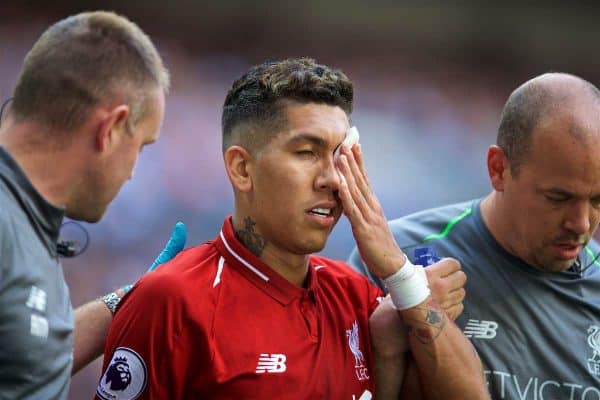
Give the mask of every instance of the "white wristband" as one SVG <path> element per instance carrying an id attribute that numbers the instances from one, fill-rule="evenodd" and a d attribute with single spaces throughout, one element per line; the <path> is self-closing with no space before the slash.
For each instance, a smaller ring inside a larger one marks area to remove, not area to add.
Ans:
<path id="1" fill-rule="evenodd" d="M 431 294 L 428 284 L 427 276 L 423 267 L 419 265 L 413 265 L 407 257 L 404 266 L 394 274 L 383 280 L 383 282 L 390 296 L 395 307 L 400 310 L 405 310 L 416 306 L 424 301 Z"/>

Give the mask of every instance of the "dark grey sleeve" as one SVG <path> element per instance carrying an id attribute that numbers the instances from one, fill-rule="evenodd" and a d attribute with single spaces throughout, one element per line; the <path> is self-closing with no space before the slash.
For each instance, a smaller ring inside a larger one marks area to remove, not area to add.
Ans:
<path id="1" fill-rule="evenodd" d="M 3 282 L 5 282 L 5 279 L 3 279 L 6 274 L 5 270 L 9 262 L 13 262 L 8 258 L 12 258 L 8 244 L 8 239 L 10 236 L 7 231 L 8 227 L 8 223 L 5 212 L 4 210 L 0 210 L 0 292 L 4 291 L 3 290 Z"/>
<path id="2" fill-rule="evenodd" d="M 364 263 L 360 256 L 358 249 L 355 247 L 347 260 L 347 264 L 349 264 L 353 269 L 362 274 L 368 277 L 371 282 L 379 287 L 385 294 L 386 291 L 383 285 L 379 279 L 370 273 L 367 267 Z"/>

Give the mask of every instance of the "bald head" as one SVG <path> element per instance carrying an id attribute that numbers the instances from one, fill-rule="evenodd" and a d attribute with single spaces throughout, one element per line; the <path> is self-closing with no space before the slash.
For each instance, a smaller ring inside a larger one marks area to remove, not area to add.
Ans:
<path id="1" fill-rule="evenodd" d="M 509 96 L 502 113 L 497 139 L 497 144 L 502 149 L 509 161 L 512 173 L 515 177 L 530 151 L 532 142 L 532 136 L 537 127 L 551 123 L 558 118 L 568 118 L 572 120 L 571 126 L 565 133 L 580 139 L 580 126 L 587 118 L 597 120 L 600 115 L 600 91 L 592 84 L 576 76 L 563 73 L 546 73 L 530 80 L 521 85 Z M 599 130 L 595 133 L 600 135 Z"/>

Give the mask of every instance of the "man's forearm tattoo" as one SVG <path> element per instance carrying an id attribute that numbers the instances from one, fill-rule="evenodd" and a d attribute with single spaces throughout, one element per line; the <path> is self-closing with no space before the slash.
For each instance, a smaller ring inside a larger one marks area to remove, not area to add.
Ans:
<path id="1" fill-rule="evenodd" d="M 405 321 L 409 334 L 414 335 L 418 340 L 424 344 L 432 343 L 439 336 L 446 325 L 447 319 L 443 311 L 434 300 L 431 299 L 423 305 L 415 309 L 419 312 L 418 317 L 412 316 L 407 318 L 403 317 Z"/>
<path id="2" fill-rule="evenodd" d="M 241 243 L 249 250 L 258 257 L 260 257 L 264 248 L 266 244 L 266 240 L 261 236 L 257 233 L 255 233 L 253 227 L 256 223 L 249 217 L 244 218 L 244 228 L 236 231 L 236 236 Z"/>

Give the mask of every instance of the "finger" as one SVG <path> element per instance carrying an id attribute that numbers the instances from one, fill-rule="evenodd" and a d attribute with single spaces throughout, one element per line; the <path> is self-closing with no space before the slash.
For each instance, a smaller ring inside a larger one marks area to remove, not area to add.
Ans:
<path id="1" fill-rule="evenodd" d="M 181 222 L 177 222 L 174 228 L 171 236 L 165 247 L 159 255 L 155 260 L 151 266 L 148 271 L 152 271 L 158 266 L 170 260 L 182 250 L 185 246 L 187 238 L 187 230 L 185 225 Z"/>
<path id="2" fill-rule="evenodd" d="M 354 211 L 361 216 L 366 216 L 369 211 L 369 209 L 364 197 L 358 188 L 356 182 L 355 177 L 352 172 L 348 163 L 348 159 L 346 154 L 341 154 L 338 160 L 339 166 L 339 170 L 345 182 L 345 186 L 347 187 L 349 195 L 353 202 L 355 209 Z"/>
<path id="3" fill-rule="evenodd" d="M 361 172 L 361 173 L 365 180 L 366 184 L 370 187 L 371 187 L 366 170 L 364 163 L 364 161 L 362 151 L 362 147 L 360 143 L 357 143 L 352 149 L 356 160 Z"/>
<path id="4" fill-rule="evenodd" d="M 446 294 L 443 299 L 437 299 L 439 304 L 445 309 L 455 306 L 463 302 L 466 292 L 462 288 L 457 290 L 453 291 Z"/>
<path id="5" fill-rule="evenodd" d="M 338 168 L 338 172 L 340 179 L 340 185 L 338 189 L 338 197 L 340 198 L 342 205 L 344 214 L 352 221 L 355 221 L 359 216 L 359 211 L 355 204 L 349 189 L 346 179 L 340 170 Z"/>
<path id="6" fill-rule="evenodd" d="M 372 186 L 370 182 L 369 177 L 367 173 L 362 151 L 362 147 L 360 143 L 358 143 L 351 149 L 353 153 L 362 176 L 364 180 L 365 184 L 369 189 L 372 193 Z"/>
<path id="7" fill-rule="evenodd" d="M 442 297 L 447 295 L 448 293 L 456 291 L 463 290 L 466 282 L 466 275 L 462 271 L 458 271 L 450 275 L 441 279 L 434 280 L 430 282 L 431 290 L 436 293 L 440 294 Z"/>
<path id="8" fill-rule="evenodd" d="M 366 172 L 363 167 L 361 170 L 359 158 L 358 160 L 356 150 L 357 144 L 351 148 L 345 146 L 341 149 L 346 156 L 348 161 L 348 163 L 352 173 L 356 178 L 357 185 L 359 185 L 361 189 L 367 189 L 367 183 L 365 177 Z"/>
<path id="9" fill-rule="evenodd" d="M 467 281 L 467 277 L 465 273 L 461 270 L 462 271 L 457 271 L 452 273 L 444 278 L 447 282 L 447 284 L 450 290 L 455 290 L 464 287 Z"/>
<path id="10" fill-rule="evenodd" d="M 452 258 L 443 258 L 443 259 L 426 267 L 425 268 L 429 278 L 430 275 L 437 277 L 445 277 L 461 269 L 460 263 L 456 260 Z"/>
<path id="11" fill-rule="evenodd" d="M 379 203 L 374 194 L 369 184 L 366 173 L 366 170 L 362 164 L 362 157 L 357 158 L 356 149 L 358 145 L 354 145 L 352 149 L 345 147 L 342 150 L 346 156 L 350 170 L 355 179 L 357 187 L 362 197 L 366 202 L 368 207 L 372 209 L 376 209 L 379 207 Z"/>
<path id="12" fill-rule="evenodd" d="M 431 283 L 434 285 L 440 285 L 440 291 L 444 291 L 448 292 L 460 289 L 464 287 L 467 280 L 466 274 L 462 271 L 456 271 L 442 278 L 432 280 Z"/>
<path id="13" fill-rule="evenodd" d="M 451 304 L 459 302 L 464 298 L 464 288 L 463 288 L 466 278 L 462 276 L 461 277 L 462 271 L 458 271 L 451 275 L 443 278 L 433 278 L 428 276 L 430 290 L 440 304 L 446 304 L 449 298 Z"/>
<path id="14" fill-rule="evenodd" d="M 444 310 L 445 311 L 447 316 L 452 320 L 456 320 L 462 313 L 464 309 L 464 305 L 461 303 Z"/>

